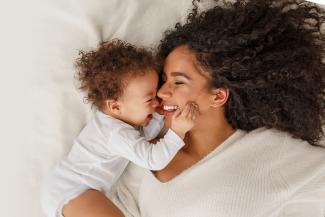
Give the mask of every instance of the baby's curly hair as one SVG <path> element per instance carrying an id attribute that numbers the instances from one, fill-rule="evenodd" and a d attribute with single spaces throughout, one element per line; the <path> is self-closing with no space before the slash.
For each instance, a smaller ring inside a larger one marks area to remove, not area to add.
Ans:
<path id="1" fill-rule="evenodd" d="M 223 87 L 229 89 L 230 95 L 225 107 L 225 114 L 228 121 L 234 128 L 250 131 L 260 127 L 273 128 L 288 132 L 295 137 L 303 139 L 314 145 L 324 136 L 323 126 L 325 118 L 325 73 L 324 58 L 325 44 L 324 35 L 325 27 L 324 23 L 325 11 L 314 4 L 299 0 L 237 0 L 233 2 L 217 1 L 216 6 L 203 12 L 199 12 L 198 1 L 193 1 L 194 8 L 188 16 L 185 24 L 177 23 L 174 29 L 167 31 L 158 48 L 158 56 L 163 60 L 175 48 L 181 45 L 186 45 L 196 54 L 198 62 L 208 71 L 211 78 L 210 83 L 211 88 Z"/>
<path id="2" fill-rule="evenodd" d="M 80 58 L 78 58 L 75 65 L 77 69 L 77 78 L 80 82 L 80 89 L 86 92 L 85 100 L 90 103 L 98 109 L 102 109 L 104 100 L 111 99 L 117 99 L 122 96 L 124 88 L 131 78 L 140 75 L 144 75 L 147 70 L 158 70 L 157 62 L 153 54 L 150 50 L 143 48 L 136 48 L 135 46 L 121 40 L 116 39 L 106 42 L 102 42 L 96 50 L 88 51 L 89 52 L 81 51 L 79 52 Z"/>

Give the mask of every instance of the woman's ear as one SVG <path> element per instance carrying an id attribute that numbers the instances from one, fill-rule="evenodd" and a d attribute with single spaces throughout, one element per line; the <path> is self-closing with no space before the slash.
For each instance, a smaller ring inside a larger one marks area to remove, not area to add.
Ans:
<path id="1" fill-rule="evenodd" d="M 215 88 L 217 89 L 212 89 L 211 92 L 212 96 L 211 97 L 211 102 L 210 106 L 213 107 L 218 108 L 216 107 L 221 107 L 227 102 L 229 95 L 229 89 L 225 88 Z"/>
<path id="2" fill-rule="evenodd" d="M 109 100 L 105 100 L 104 105 L 105 103 L 105 110 L 116 115 L 120 115 L 121 114 L 121 110 L 120 106 L 121 107 L 120 103 L 116 100 L 112 99 L 107 99 Z"/>

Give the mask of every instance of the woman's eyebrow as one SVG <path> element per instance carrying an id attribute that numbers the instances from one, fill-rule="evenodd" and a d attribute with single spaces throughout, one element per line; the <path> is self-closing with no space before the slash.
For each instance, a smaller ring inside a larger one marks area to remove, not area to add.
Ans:
<path id="1" fill-rule="evenodd" d="M 175 77 L 176 76 L 180 76 L 184 77 L 189 80 L 191 80 L 191 78 L 187 75 L 185 73 L 179 72 L 171 72 L 171 76 Z"/>

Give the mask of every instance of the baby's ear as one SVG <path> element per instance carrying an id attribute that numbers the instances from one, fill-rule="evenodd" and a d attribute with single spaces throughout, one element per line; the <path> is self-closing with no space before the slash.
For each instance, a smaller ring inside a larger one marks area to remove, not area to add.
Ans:
<path id="1" fill-rule="evenodd" d="M 221 107 L 227 102 L 229 95 L 229 89 L 225 88 L 216 88 L 212 90 L 211 91 L 211 106 L 217 108 L 217 107 Z"/>
<path id="2" fill-rule="evenodd" d="M 104 101 L 105 109 L 106 110 L 111 113 L 112 113 L 116 115 L 120 115 L 121 111 L 120 108 L 120 104 L 117 100 L 111 99 L 106 100 Z"/>

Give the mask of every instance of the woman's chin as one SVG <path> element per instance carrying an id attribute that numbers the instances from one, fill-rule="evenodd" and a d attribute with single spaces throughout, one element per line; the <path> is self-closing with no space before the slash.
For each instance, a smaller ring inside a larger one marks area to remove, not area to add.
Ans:
<path id="1" fill-rule="evenodd" d="M 164 110 L 163 113 L 163 114 L 165 117 L 172 116 L 173 115 L 175 111 L 168 111 Z"/>

